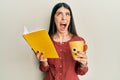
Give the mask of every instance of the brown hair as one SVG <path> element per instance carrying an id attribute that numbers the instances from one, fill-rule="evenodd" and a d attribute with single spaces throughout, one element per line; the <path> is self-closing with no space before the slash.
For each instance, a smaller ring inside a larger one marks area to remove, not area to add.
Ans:
<path id="1" fill-rule="evenodd" d="M 74 35 L 78 35 L 77 34 L 74 21 L 71 9 L 69 5 L 65 3 L 60 3 L 56 4 L 53 8 L 51 15 L 50 23 L 49 30 L 48 32 L 50 36 L 51 36 L 56 33 L 57 30 L 56 27 L 54 19 L 54 16 L 57 10 L 62 7 L 67 8 L 70 12 L 71 20 L 70 18 L 70 23 L 68 29 L 69 32 Z"/>

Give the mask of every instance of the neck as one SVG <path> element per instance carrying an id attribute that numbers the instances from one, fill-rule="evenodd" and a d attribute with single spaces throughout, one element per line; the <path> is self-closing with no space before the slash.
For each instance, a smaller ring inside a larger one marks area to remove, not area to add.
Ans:
<path id="1" fill-rule="evenodd" d="M 63 39 L 70 34 L 69 32 L 63 33 L 61 33 L 57 32 L 56 35 L 58 38 L 62 38 Z"/>
<path id="2" fill-rule="evenodd" d="M 58 32 L 53 36 L 53 40 L 54 40 L 61 43 L 64 42 L 68 41 L 69 40 L 70 40 L 72 35 L 68 32 L 64 33 L 60 33 Z"/>

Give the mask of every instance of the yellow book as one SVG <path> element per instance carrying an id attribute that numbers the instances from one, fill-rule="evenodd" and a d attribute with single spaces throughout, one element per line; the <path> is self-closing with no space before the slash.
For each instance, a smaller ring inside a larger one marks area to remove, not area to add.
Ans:
<path id="1" fill-rule="evenodd" d="M 47 31 L 43 29 L 44 30 L 40 30 L 28 33 L 23 35 L 24 38 L 33 50 L 36 52 L 38 51 L 43 53 L 44 54 L 44 58 L 58 58 L 58 55 L 56 50 L 51 40 Z"/>

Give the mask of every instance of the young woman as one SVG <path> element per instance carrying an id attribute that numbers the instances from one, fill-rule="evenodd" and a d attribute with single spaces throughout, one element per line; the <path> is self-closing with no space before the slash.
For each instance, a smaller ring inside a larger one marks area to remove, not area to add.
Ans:
<path id="1" fill-rule="evenodd" d="M 80 58 L 77 58 L 73 59 L 73 58 L 70 51 L 69 42 L 72 41 L 85 41 L 82 37 L 78 36 L 76 31 L 73 17 L 71 9 L 69 5 L 65 3 L 59 3 L 55 5 L 52 11 L 51 17 L 49 30 L 49 34 L 54 45 L 59 56 L 59 58 L 57 59 L 49 59 L 43 58 L 43 54 L 42 56 L 38 51 L 36 55 L 40 62 L 40 70 L 44 72 L 47 72 L 46 77 L 45 75 L 44 80 L 79 80 L 78 76 L 77 76 L 78 74 L 83 75 L 85 75 L 86 74 L 88 70 L 87 61 L 87 56 L 84 51 L 83 53 L 78 52 L 76 55 L 80 56 Z"/>

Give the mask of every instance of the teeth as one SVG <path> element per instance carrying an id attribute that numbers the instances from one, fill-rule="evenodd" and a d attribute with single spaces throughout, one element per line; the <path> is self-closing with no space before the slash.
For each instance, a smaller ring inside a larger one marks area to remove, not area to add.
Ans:
<path id="1" fill-rule="evenodd" d="M 62 24 L 60 25 L 66 26 L 66 24 Z"/>

